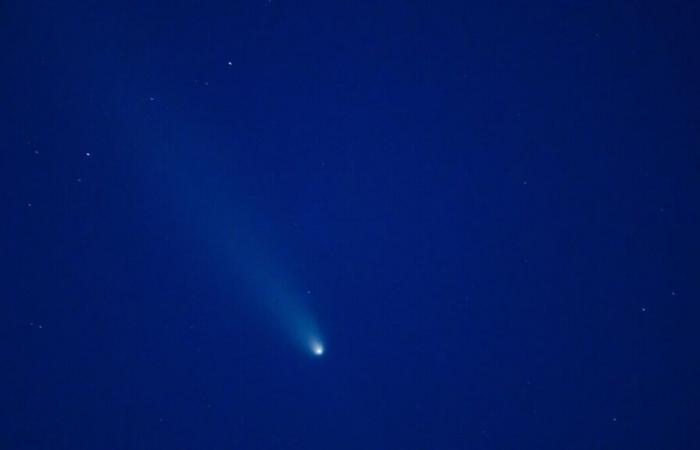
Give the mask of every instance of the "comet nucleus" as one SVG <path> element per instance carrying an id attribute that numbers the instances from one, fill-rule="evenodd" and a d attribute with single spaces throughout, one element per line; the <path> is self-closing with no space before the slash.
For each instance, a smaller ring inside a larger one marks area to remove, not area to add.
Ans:
<path id="1" fill-rule="evenodd" d="M 314 355 L 319 356 L 323 355 L 324 351 L 324 349 L 323 344 L 318 341 L 315 340 L 311 342 L 311 349 Z"/>

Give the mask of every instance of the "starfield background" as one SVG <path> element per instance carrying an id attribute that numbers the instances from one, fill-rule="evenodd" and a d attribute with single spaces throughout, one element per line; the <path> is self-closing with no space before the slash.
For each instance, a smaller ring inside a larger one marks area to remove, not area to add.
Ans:
<path id="1" fill-rule="evenodd" d="M 0 9 L 0 449 L 44 449 L 435 449 L 700 449 L 699 323 L 700 211 L 700 9 L 695 2 L 351 1 L 2 1 Z"/>

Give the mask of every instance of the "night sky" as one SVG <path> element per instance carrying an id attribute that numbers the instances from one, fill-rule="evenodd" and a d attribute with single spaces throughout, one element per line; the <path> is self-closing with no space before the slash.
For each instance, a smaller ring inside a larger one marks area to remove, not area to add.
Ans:
<path id="1" fill-rule="evenodd" d="M 162 449 L 439 450 L 700 449 L 700 7 L 695 2 L 585 1 L 524 2 L 294 1 L 4 1 L 0 10 L 0 449 Z"/>

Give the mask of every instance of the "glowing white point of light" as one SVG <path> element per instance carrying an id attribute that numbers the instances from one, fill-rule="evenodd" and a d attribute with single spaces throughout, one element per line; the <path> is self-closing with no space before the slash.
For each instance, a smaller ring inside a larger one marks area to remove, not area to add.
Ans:
<path id="1" fill-rule="evenodd" d="M 311 349 L 314 355 L 319 356 L 323 355 L 324 351 L 324 348 L 322 344 L 318 342 L 313 342 L 311 345 Z"/>

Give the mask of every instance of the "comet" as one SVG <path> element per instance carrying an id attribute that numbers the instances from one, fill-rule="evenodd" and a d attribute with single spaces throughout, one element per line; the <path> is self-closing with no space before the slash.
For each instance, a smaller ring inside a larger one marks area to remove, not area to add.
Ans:
<path id="1" fill-rule="evenodd" d="M 269 317 L 286 338 L 291 340 L 297 349 L 314 357 L 321 357 L 326 351 L 320 328 L 313 310 L 307 281 L 302 283 L 296 277 L 285 258 L 284 245 L 277 245 L 267 225 L 269 221 L 258 219 L 252 212 L 257 205 L 246 204 L 245 197 L 231 182 L 231 175 L 216 168 L 229 166 L 212 160 L 194 159 L 188 150 L 182 148 L 177 159 L 171 152 L 163 158 L 174 162 L 174 168 L 165 179 L 164 186 L 169 187 L 167 194 L 172 196 L 173 213 L 188 225 L 182 228 L 199 241 L 209 242 L 208 258 L 216 269 L 216 277 L 235 292 L 237 299 L 250 299 L 248 305 L 262 311 L 261 317 Z"/>
<path id="2" fill-rule="evenodd" d="M 311 341 L 310 345 L 312 353 L 316 356 L 319 357 L 323 355 L 325 350 L 323 344 L 319 341 L 315 339 Z"/>

